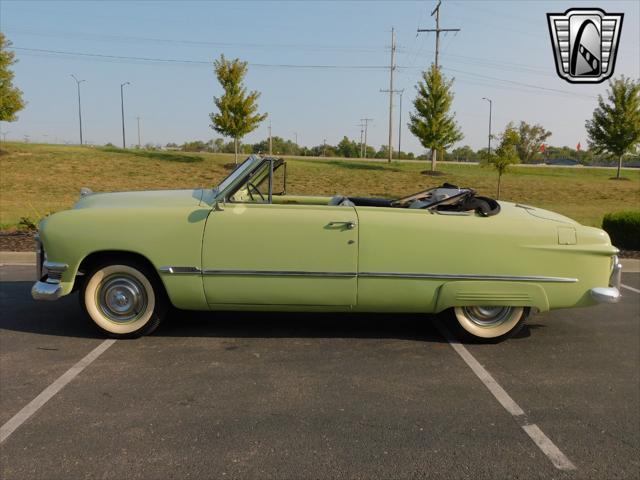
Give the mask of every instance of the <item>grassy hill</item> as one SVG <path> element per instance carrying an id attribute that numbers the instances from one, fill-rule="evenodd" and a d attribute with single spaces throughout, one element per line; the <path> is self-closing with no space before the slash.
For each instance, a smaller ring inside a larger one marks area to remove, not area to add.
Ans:
<path id="1" fill-rule="evenodd" d="M 96 191 L 106 191 L 206 187 L 214 186 L 230 171 L 223 166 L 234 159 L 228 155 L 127 150 L 121 149 L 15 143 L 4 143 L 0 161 L 0 228 L 14 228 L 23 216 L 36 221 L 48 213 L 71 207 L 78 198 L 80 187 L 88 187 Z M 476 189 L 481 194 L 495 196 L 497 175 L 491 168 L 464 164 L 442 164 L 439 168 L 446 175 L 438 177 L 426 176 L 420 173 L 428 167 L 425 163 L 383 163 L 328 159 L 288 159 L 288 192 L 294 194 L 348 194 L 362 196 L 398 197 L 447 182 Z M 611 181 L 614 169 L 533 167 L 519 166 L 503 177 L 502 199 L 524 203 L 554 210 L 589 225 L 599 226 L 606 212 L 640 208 L 640 171 L 624 171 L 628 181 Z"/>

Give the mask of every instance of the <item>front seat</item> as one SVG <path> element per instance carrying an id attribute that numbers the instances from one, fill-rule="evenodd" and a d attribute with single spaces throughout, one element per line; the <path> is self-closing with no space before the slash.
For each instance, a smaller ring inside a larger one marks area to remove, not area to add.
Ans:
<path id="1" fill-rule="evenodd" d="M 331 199 L 328 204 L 330 206 L 345 206 L 354 207 L 355 205 L 354 203 L 349 200 L 346 196 L 338 195 L 334 195 Z"/>

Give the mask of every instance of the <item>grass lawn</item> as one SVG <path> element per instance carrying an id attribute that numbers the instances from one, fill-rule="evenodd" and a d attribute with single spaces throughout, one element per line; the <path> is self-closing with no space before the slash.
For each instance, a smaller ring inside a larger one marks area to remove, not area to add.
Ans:
<path id="1" fill-rule="evenodd" d="M 35 221 L 48 213 L 71 207 L 78 198 L 81 186 L 101 191 L 210 187 L 218 183 L 229 171 L 223 165 L 234 160 L 228 155 L 170 152 L 158 152 L 70 146 L 12 143 L 3 143 L 0 158 L 0 227 L 6 229 L 15 227 L 23 216 Z M 382 163 L 342 160 L 288 159 L 288 192 L 292 194 L 348 194 L 362 196 L 398 197 L 446 182 L 476 189 L 480 195 L 495 196 L 497 176 L 492 168 L 473 165 L 443 164 L 438 168 L 446 175 L 434 177 L 421 174 L 427 167 L 427 163 Z M 640 209 L 640 172 L 625 170 L 626 181 L 611 181 L 615 169 L 531 167 L 514 167 L 502 179 L 502 199 L 519 202 L 554 210 L 588 225 L 600 226 L 605 212 Z"/>

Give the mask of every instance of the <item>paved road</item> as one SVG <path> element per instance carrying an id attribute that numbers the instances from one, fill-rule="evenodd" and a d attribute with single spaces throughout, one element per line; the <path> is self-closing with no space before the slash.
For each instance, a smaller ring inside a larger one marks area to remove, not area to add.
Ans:
<path id="1" fill-rule="evenodd" d="M 414 315 L 204 314 L 177 312 L 152 336 L 133 341 L 117 341 L 22 424 L 0 445 L 2 479 L 147 478 L 561 478 L 639 478 L 640 474 L 640 295 L 627 289 L 621 304 L 535 315 L 519 337 L 497 345 L 466 345 L 467 350 L 526 413 L 520 420 L 510 415 L 445 339 L 429 317 Z M 6 422 L 104 340 L 81 318 L 76 295 L 53 303 L 35 303 L 29 297 L 29 282 L 7 281 L 29 273 L 13 270 L 0 285 L 0 426 Z M 559 471 L 521 427 L 523 423 L 535 423 L 577 469 Z M 624 284 L 640 290 L 640 274 L 624 274 Z"/>

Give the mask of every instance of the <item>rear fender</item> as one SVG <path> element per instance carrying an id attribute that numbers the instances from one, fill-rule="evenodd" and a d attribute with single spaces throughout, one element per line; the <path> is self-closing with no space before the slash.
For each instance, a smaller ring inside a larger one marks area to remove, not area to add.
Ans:
<path id="1" fill-rule="evenodd" d="M 452 307 L 485 305 L 490 306 L 514 306 L 533 307 L 543 312 L 549 310 L 549 302 L 544 289 L 539 285 L 534 283 L 495 281 L 456 281 L 443 284 L 438 291 L 436 305 L 436 313 L 440 312 Z"/>

